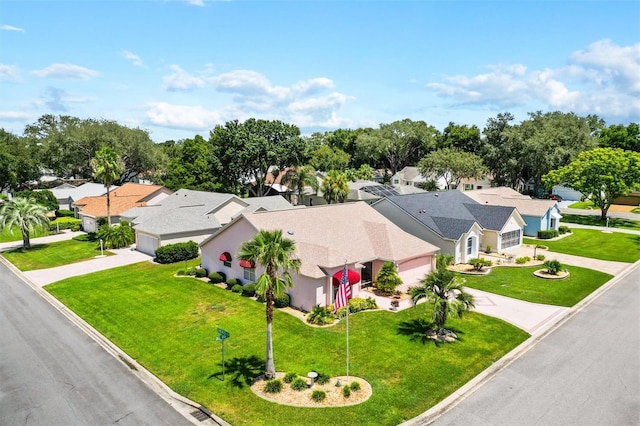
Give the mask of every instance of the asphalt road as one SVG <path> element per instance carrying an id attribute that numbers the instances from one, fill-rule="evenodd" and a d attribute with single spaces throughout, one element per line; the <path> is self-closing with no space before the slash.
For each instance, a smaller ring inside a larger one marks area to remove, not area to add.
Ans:
<path id="1" fill-rule="evenodd" d="M 26 284 L 0 263 L 0 425 L 192 425 L 187 420 L 131 373 L 125 365 L 112 356 L 74 325 Z"/>
<path id="2" fill-rule="evenodd" d="M 640 264 L 633 271 L 572 317 L 456 406 L 431 424 L 439 425 L 640 425 Z"/>

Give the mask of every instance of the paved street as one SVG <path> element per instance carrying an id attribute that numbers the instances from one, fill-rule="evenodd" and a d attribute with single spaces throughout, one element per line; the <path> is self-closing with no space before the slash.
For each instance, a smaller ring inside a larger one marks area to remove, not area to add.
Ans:
<path id="1" fill-rule="evenodd" d="M 640 264 L 636 263 L 634 270 L 569 319 L 452 409 L 432 423 L 437 425 L 640 425 L 640 308 Z"/>
<path id="2" fill-rule="evenodd" d="M 0 425 L 105 425 L 109 424 L 128 425 L 187 425 L 191 423 L 130 372 L 125 365 L 112 356 L 9 270 L 4 264 L 0 263 Z"/>

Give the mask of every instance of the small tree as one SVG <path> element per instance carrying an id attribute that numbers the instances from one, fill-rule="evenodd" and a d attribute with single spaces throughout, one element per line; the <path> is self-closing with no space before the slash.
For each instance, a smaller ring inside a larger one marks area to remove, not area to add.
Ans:
<path id="1" fill-rule="evenodd" d="M 114 249 L 126 247 L 132 244 L 135 240 L 134 232 L 128 221 L 121 221 L 119 224 L 111 226 L 107 224 L 100 227 L 97 234 L 98 238 L 103 240 L 105 249 Z"/>
<path id="2" fill-rule="evenodd" d="M 484 258 L 474 258 L 469 260 L 469 264 L 473 266 L 473 269 L 477 271 L 481 271 L 483 267 L 487 267 L 492 266 L 492 261 Z"/>
<path id="3" fill-rule="evenodd" d="M 6 203 L 0 210 L 0 228 L 4 230 L 8 229 L 10 233 L 13 233 L 13 228 L 16 227 L 21 231 L 24 249 L 31 249 L 30 238 L 30 233 L 34 232 L 39 228 L 44 229 L 48 226 L 49 222 L 47 215 L 48 211 L 46 207 L 38 203 L 32 198 L 27 198 L 17 197 Z"/>
<path id="4" fill-rule="evenodd" d="M 397 286 L 402 284 L 402 279 L 398 276 L 396 267 L 393 262 L 384 262 L 376 277 L 375 285 L 378 290 L 384 294 L 392 294 L 395 290 Z"/>

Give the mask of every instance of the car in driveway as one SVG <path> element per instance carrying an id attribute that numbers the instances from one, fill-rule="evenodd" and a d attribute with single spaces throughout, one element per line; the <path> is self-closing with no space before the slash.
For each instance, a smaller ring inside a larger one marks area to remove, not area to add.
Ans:
<path id="1" fill-rule="evenodd" d="M 549 199 L 554 200 L 560 202 L 562 201 L 562 197 L 560 195 L 554 194 L 550 194 L 546 197 Z"/>

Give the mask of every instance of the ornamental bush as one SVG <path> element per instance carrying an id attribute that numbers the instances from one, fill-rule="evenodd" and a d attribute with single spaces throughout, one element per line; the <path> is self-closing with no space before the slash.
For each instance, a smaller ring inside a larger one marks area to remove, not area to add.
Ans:
<path id="1" fill-rule="evenodd" d="M 330 380 L 330 376 L 326 374 L 322 373 L 318 373 L 318 375 L 315 381 L 319 384 L 322 385 L 328 384 Z"/>
<path id="2" fill-rule="evenodd" d="M 378 307 L 375 299 L 371 298 L 364 299 L 362 298 L 351 298 L 348 304 L 350 313 L 353 313 L 366 310 L 377 309 Z M 348 307 L 344 306 L 339 308 L 334 316 L 340 319 L 345 317 L 347 312 L 346 308 Z"/>
<path id="3" fill-rule="evenodd" d="M 228 289 L 232 289 L 235 285 L 241 285 L 242 287 L 242 283 L 240 279 L 236 278 L 230 278 L 226 280 L 227 286 Z"/>
<path id="4" fill-rule="evenodd" d="M 561 271 L 562 267 L 562 265 L 560 261 L 556 260 L 549 260 L 544 262 L 544 265 L 548 273 L 552 275 L 556 275 Z"/>
<path id="5" fill-rule="evenodd" d="M 351 381 L 350 387 L 351 391 L 353 391 L 355 392 L 360 390 L 361 388 L 360 383 L 355 381 L 353 381 L 352 383 Z"/>
<path id="6" fill-rule="evenodd" d="M 280 295 L 275 297 L 274 302 L 274 306 L 277 308 L 284 308 L 289 306 L 290 304 L 290 297 L 287 293 Z"/>
<path id="7" fill-rule="evenodd" d="M 528 256 L 522 256 L 524 257 L 519 257 L 515 259 L 516 264 L 525 264 L 531 260 L 532 259 Z"/>
<path id="8" fill-rule="evenodd" d="M 195 271 L 195 276 L 198 278 L 203 278 L 207 276 L 207 270 L 204 268 L 197 268 Z"/>
<path id="9" fill-rule="evenodd" d="M 223 282 L 223 278 L 220 272 L 211 272 L 213 273 L 209 274 L 209 279 L 212 284 L 217 284 Z"/>
<path id="10" fill-rule="evenodd" d="M 255 290 L 256 286 L 255 283 L 248 283 L 242 286 L 243 289 L 242 294 L 242 295 L 246 297 L 253 297 L 255 294 Z"/>
<path id="11" fill-rule="evenodd" d="M 544 261 L 545 259 L 545 255 L 541 254 L 537 254 L 539 255 L 536 255 L 536 259 L 540 261 Z"/>
<path id="12" fill-rule="evenodd" d="M 291 387 L 293 390 L 300 391 L 307 389 L 308 387 L 306 380 L 300 377 L 296 377 L 291 383 Z"/>
<path id="13" fill-rule="evenodd" d="M 193 241 L 170 244 L 158 248 L 155 253 L 155 261 L 162 264 L 175 263 L 180 261 L 184 261 L 197 258 L 199 254 L 198 251 L 198 245 Z"/>
<path id="14" fill-rule="evenodd" d="M 375 285 L 378 290 L 383 294 L 392 294 L 397 286 L 402 284 L 402 280 L 398 275 L 396 267 L 394 263 L 388 261 L 383 263 L 383 264 L 375 279 Z"/>
<path id="15" fill-rule="evenodd" d="M 286 383 L 288 384 L 290 383 L 299 376 L 294 372 L 290 372 L 286 374 L 283 380 L 285 384 Z"/>
<path id="16" fill-rule="evenodd" d="M 321 390 L 315 390 L 312 392 L 311 399 L 316 402 L 320 402 L 324 400 L 326 397 L 326 392 L 325 392 Z"/>
<path id="17" fill-rule="evenodd" d="M 561 227 L 560 225 L 558 230 L 560 234 L 571 233 L 571 231 L 569 227 L 565 225 L 562 225 Z"/>
<path id="18" fill-rule="evenodd" d="M 484 258 L 473 258 L 468 261 L 469 264 L 473 266 L 473 269 L 477 271 L 481 271 L 483 267 L 487 267 L 492 266 L 492 261 Z"/>
<path id="19" fill-rule="evenodd" d="M 552 230 L 539 230 L 538 233 L 538 238 L 541 239 L 549 239 L 557 237 L 560 233 L 556 230 L 550 229 Z"/>
<path id="20" fill-rule="evenodd" d="M 351 390 L 349 386 L 345 384 L 342 390 L 343 395 L 345 398 L 349 398 L 351 394 Z"/>
<path id="21" fill-rule="evenodd" d="M 307 322 L 311 324 L 320 325 L 324 325 L 333 323 L 334 319 L 333 314 L 329 308 L 320 306 L 321 305 L 316 305 L 311 311 L 307 317 Z"/>
<path id="22" fill-rule="evenodd" d="M 272 379 L 274 380 L 270 380 L 265 384 L 264 391 L 267 393 L 278 393 L 282 391 L 282 381 L 278 379 Z"/>
<path id="23" fill-rule="evenodd" d="M 233 286 L 231 290 L 233 293 L 242 294 L 243 288 L 241 285 L 237 284 Z"/>

